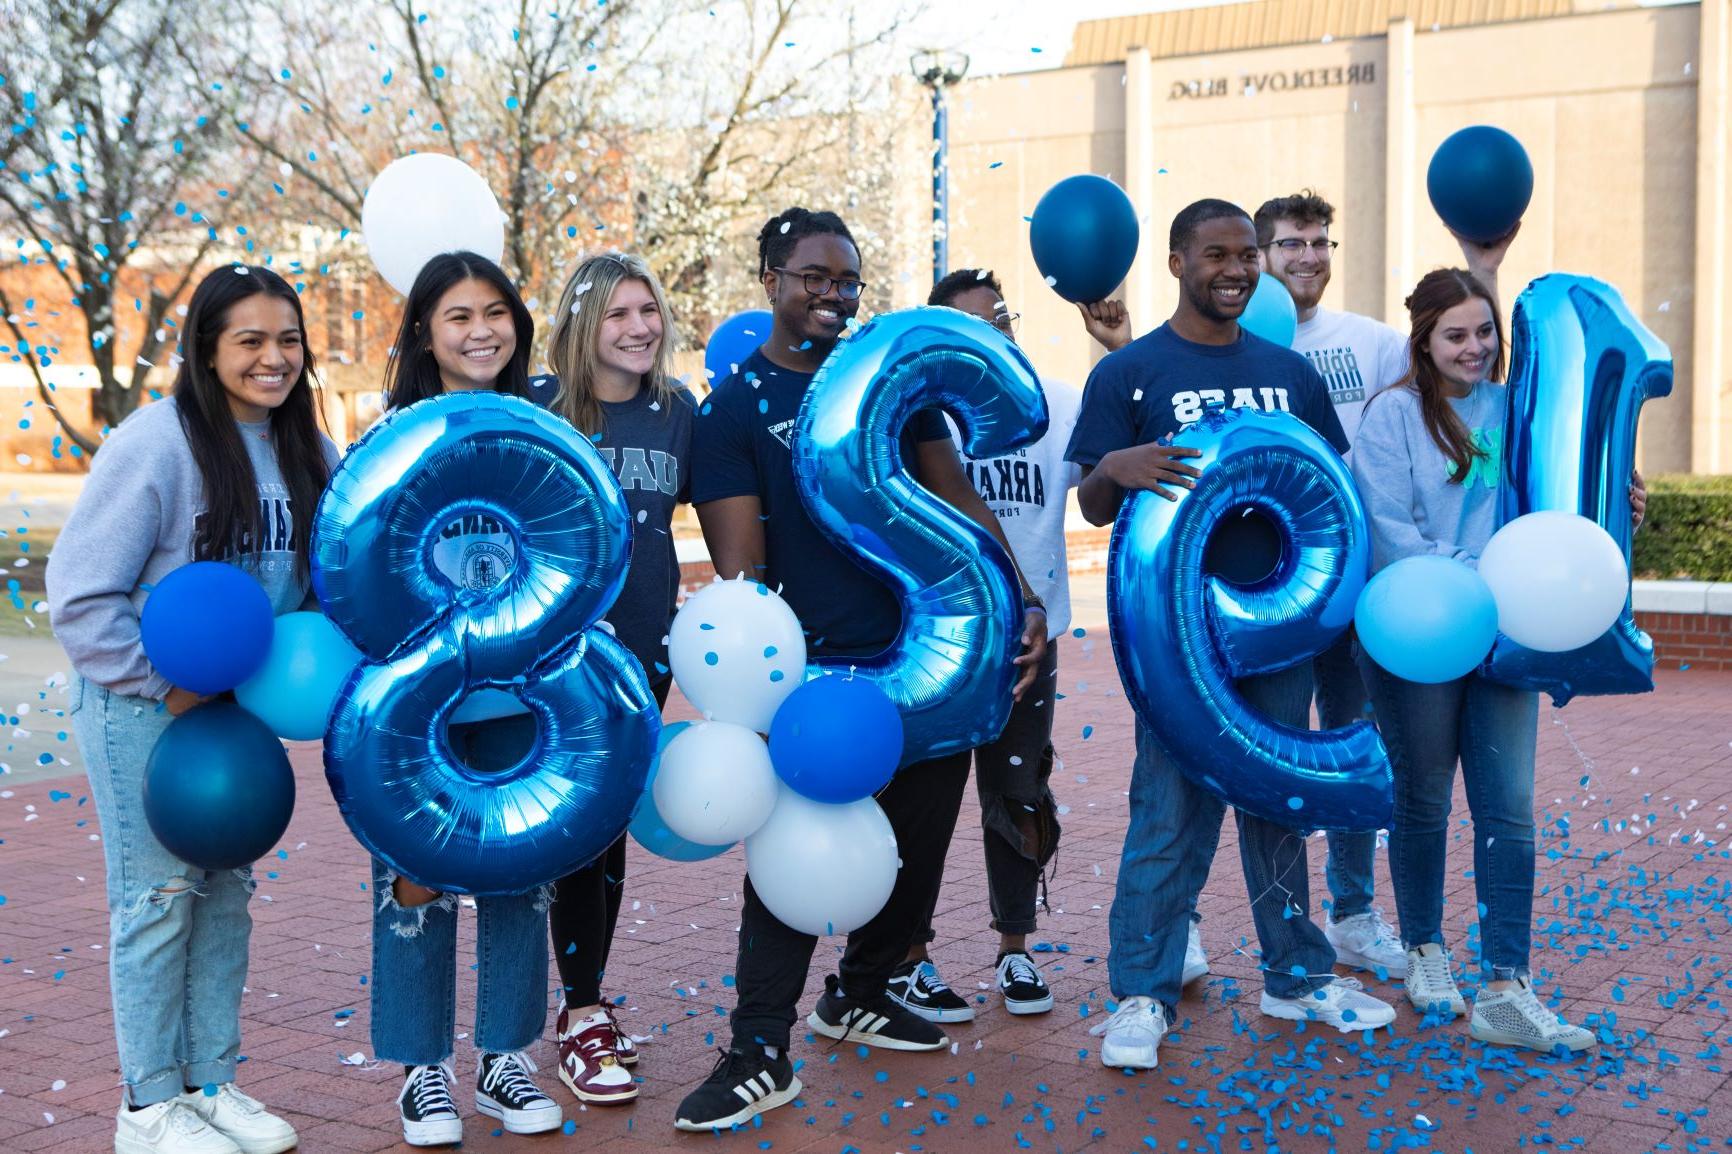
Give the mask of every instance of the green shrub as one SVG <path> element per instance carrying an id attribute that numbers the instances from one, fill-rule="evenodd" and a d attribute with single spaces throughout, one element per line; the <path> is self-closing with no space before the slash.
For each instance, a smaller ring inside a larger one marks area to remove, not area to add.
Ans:
<path id="1" fill-rule="evenodd" d="M 1634 538 L 1631 569 L 1637 578 L 1688 579 L 1707 581 L 1732 581 L 1732 475 L 1662 475 L 1647 478 L 1648 498 L 1646 521 Z"/>

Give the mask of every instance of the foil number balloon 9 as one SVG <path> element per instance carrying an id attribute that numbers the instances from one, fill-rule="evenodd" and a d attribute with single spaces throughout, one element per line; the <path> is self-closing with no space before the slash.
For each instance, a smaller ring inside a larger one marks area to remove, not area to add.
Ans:
<path id="1" fill-rule="evenodd" d="M 1629 559 L 1633 531 L 1628 500 L 1640 410 L 1645 401 L 1671 393 L 1674 367 L 1668 348 L 1632 314 L 1616 289 L 1593 278 L 1555 273 L 1533 281 L 1517 300 L 1512 319 L 1512 369 L 1508 390 L 1498 526 L 1535 511 L 1555 510 L 1584 516 L 1602 526 Z M 1613 628 L 1586 646 L 1567 652 L 1536 652 L 1500 635 L 1485 668 L 1489 678 L 1515 687 L 1549 692 L 1560 707 L 1576 694 L 1613 694 L 1651 691 L 1654 659 L 1652 640 L 1636 627 L 1629 602 Z"/>
<path id="2" fill-rule="evenodd" d="M 1321 733 L 1277 723 L 1247 705 L 1233 679 L 1290 667 L 1320 654 L 1349 625 L 1370 564 L 1364 511 L 1347 468 L 1322 437 L 1289 414 L 1212 408 L 1173 443 L 1201 450 L 1197 486 L 1172 502 L 1146 491 L 1126 499 L 1115 524 L 1108 561 L 1108 611 L 1115 657 L 1136 714 L 1188 776 L 1229 803 L 1271 821 L 1300 828 L 1375 830 L 1390 823 L 1393 797 L 1390 763 L 1378 732 L 1366 721 Z M 1279 561 L 1267 576 L 1240 586 L 1204 572 L 1209 537 L 1225 519 L 1253 510 L 1272 521 L 1282 541 Z"/>
<path id="3" fill-rule="evenodd" d="M 809 671 L 850 670 L 876 680 L 903 716 L 903 765 L 974 747 L 998 736 L 1008 717 L 1016 668 L 1011 662 L 1023 627 L 1020 587 L 1010 560 L 995 538 L 914 481 L 901 458 L 899 435 L 908 418 L 922 409 L 944 407 L 957 419 L 973 457 L 995 456 L 1036 440 L 1046 432 L 1048 410 L 1033 367 L 1015 343 L 978 318 L 948 308 L 918 308 L 879 316 L 839 344 L 818 372 L 798 414 L 793 445 L 796 479 L 807 510 L 827 536 L 897 593 L 903 609 L 902 630 L 885 652 L 865 659 L 818 659 Z"/>
<path id="4" fill-rule="evenodd" d="M 631 653 L 596 625 L 626 580 L 632 530 L 619 486 L 593 446 L 567 423 L 524 400 L 487 393 L 436 397 L 388 415 L 345 457 L 320 501 L 312 537 L 313 582 L 325 612 L 366 657 L 337 700 L 326 736 L 326 776 L 350 829 L 364 846 L 402 876 L 438 890 L 478 894 L 520 893 L 556 879 L 594 860 L 625 828 L 655 751 L 661 721 L 645 673 Z M 442 737 L 447 719 L 465 697 L 482 687 L 516 692 L 538 722 L 535 746 L 519 764 L 493 773 L 470 769 Z M 447 526 L 467 515 L 485 515 L 508 527 L 516 549 L 507 573 L 489 589 L 460 589 L 434 566 L 433 545 Z"/>

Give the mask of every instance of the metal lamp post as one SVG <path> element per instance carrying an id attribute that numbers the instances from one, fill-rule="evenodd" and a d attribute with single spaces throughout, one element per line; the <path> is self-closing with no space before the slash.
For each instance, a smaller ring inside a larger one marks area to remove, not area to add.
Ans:
<path id="1" fill-rule="evenodd" d="M 911 58 L 911 68 L 917 80 L 931 89 L 933 113 L 932 216 L 933 224 L 933 280 L 936 284 L 948 272 L 948 170 L 947 165 L 948 119 L 945 89 L 962 81 L 969 64 L 969 57 L 962 52 L 929 50 L 916 53 Z"/>

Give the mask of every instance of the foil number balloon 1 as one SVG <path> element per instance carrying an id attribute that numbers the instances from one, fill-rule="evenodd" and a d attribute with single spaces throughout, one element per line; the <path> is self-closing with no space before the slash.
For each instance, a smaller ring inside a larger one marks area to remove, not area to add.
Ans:
<path id="1" fill-rule="evenodd" d="M 1541 509 L 1582 515 L 1602 526 L 1629 559 L 1633 531 L 1627 493 L 1634 462 L 1639 414 L 1644 401 L 1671 393 L 1674 369 L 1668 348 L 1632 314 L 1616 289 L 1596 279 L 1553 273 L 1533 281 L 1519 297 L 1512 313 L 1512 369 L 1508 390 L 1498 526 Z M 1489 678 L 1516 687 L 1549 692 L 1560 707 L 1576 694 L 1613 694 L 1651 691 L 1654 659 L 1652 640 L 1636 627 L 1628 601 L 1617 623 L 1596 641 L 1569 652 L 1536 652 L 1500 635 L 1485 668 Z"/>
<path id="2" fill-rule="evenodd" d="M 1151 492 L 1134 492 L 1124 502 L 1114 528 L 1108 563 L 1108 611 L 1113 645 L 1124 685 L 1139 718 L 1188 776 L 1229 803 L 1266 819 L 1294 827 L 1363 830 L 1388 826 L 1392 810 L 1392 772 L 1382 740 L 1368 722 L 1320 733 L 1274 722 L 1248 705 L 1234 685 L 1234 678 L 1275 671 L 1308 660 L 1328 647 L 1349 624 L 1370 563 L 1364 511 L 1346 466 L 1320 435 L 1289 414 L 1212 408 L 1173 442 L 1201 450 L 1197 485 L 1171 502 Z M 1209 538 L 1224 519 L 1253 509 L 1273 522 L 1283 543 L 1274 571 L 1246 586 L 1204 573 Z"/>
<path id="3" fill-rule="evenodd" d="M 478 894 L 522 893 L 593 861 L 625 828 L 654 754 L 661 721 L 644 672 L 631 653 L 595 624 L 618 595 L 629 565 L 631 529 L 620 488 L 593 446 L 567 423 L 521 399 L 489 393 L 435 397 L 386 416 L 345 458 L 320 501 L 312 538 L 313 583 L 326 613 L 366 658 L 337 700 L 326 736 L 326 775 L 347 824 L 360 842 L 399 874 L 438 890 Z M 519 764 L 495 773 L 471 769 L 457 758 L 442 735 L 449 716 L 469 693 L 483 687 L 516 692 L 538 722 L 536 745 Z M 499 583 L 484 589 L 460 589 L 433 565 L 433 544 L 454 520 L 483 515 L 508 527 L 515 555 Z"/>
<path id="4" fill-rule="evenodd" d="M 996 737 L 1008 718 L 1016 669 L 1012 661 L 1022 628 L 1021 588 L 1005 551 L 987 532 L 919 485 L 903 466 L 898 436 L 908 418 L 922 409 L 944 407 L 959 421 L 971 456 L 997 455 L 1039 439 L 1047 430 L 1047 408 L 1033 367 L 1015 344 L 983 321 L 947 308 L 918 308 L 879 316 L 837 345 L 813 381 L 798 415 L 793 445 L 796 479 L 807 510 L 827 536 L 897 593 L 903 609 L 902 629 L 887 651 L 870 658 L 818 659 L 810 671 L 849 670 L 872 677 L 899 708 L 904 729 L 903 765 L 971 748 Z"/>

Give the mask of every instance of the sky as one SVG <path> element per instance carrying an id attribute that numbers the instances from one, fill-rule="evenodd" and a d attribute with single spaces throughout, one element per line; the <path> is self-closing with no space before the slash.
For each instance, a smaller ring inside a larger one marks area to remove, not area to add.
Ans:
<path id="1" fill-rule="evenodd" d="M 936 0 L 912 33 L 909 40 L 962 49 L 970 55 L 970 76 L 1033 70 L 1060 66 L 1069 47 L 1073 28 L 1081 20 L 1246 2 L 1242 0 L 992 0 L 991 4 L 976 0 Z"/>

